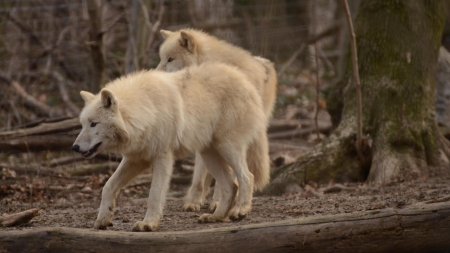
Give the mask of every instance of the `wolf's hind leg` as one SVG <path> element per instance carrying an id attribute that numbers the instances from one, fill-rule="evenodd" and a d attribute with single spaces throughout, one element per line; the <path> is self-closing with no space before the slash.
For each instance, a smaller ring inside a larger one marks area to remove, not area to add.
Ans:
<path id="1" fill-rule="evenodd" d="M 194 172 L 191 186 L 189 189 L 184 201 L 183 211 L 199 211 L 204 202 L 206 196 L 209 190 L 212 178 L 209 174 L 208 176 L 207 170 L 201 158 L 201 154 L 196 153 L 195 162 Z"/>
<path id="2" fill-rule="evenodd" d="M 163 213 L 163 209 L 165 204 L 166 199 L 166 195 L 170 185 L 170 181 L 173 169 L 173 154 L 170 152 L 166 152 L 161 154 L 155 158 L 152 165 L 153 169 L 151 186 L 148 199 L 147 206 L 147 211 L 144 220 L 136 222 L 133 227 L 133 231 L 156 231 L 158 228 L 160 219 Z"/>
<path id="3" fill-rule="evenodd" d="M 231 145 L 233 146 L 228 145 L 224 146 L 220 146 L 218 149 L 220 153 L 225 160 L 230 166 L 233 170 L 235 174 L 239 185 L 239 189 L 235 205 L 233 207 L 230 212 L 230 218 L 234 220 L 242 219 L 251 212 L 252 206 L 252 201 L 254 178 L 253 174 L 249 171 L 246 160 L 246 150 L 243 148 L 246 146 Z"/>
<path id="4" fill-rule="evenodd" d="M 220 200 L 213 214 L 204 214 L 199 217 L 199 223 L 217 222 L 228 221 L 228 213 L 230 209 L 234 202 L 236 196 L 237 190 L 237 185 L 234 183 L 232 173 L 227 164 L 220 154 L 213 148 L 209 148 L 202 152 L 202 158 L 208 170 L 215 179 L 220 186 Z"/>
<path id="5" fill-rule="evenodd" d="M 214 212 L 217 207 L 218 204 L 220 199 L 220 186 L 218 182 L 216 181 L 215 185 L 213 189 L 214 193 L 213 194 L 212 201 L 208 207 L 209 211 Z"/>
<path id="6" fill-rule="evenodd" d="M 113 209 L 115 206 L 115 200 L 120 190 L 145 169 L 149 167 L 149 163 L 142 161 L 131 160 L 126 157 L 125 156 L 114 173 L 109 179 L 103 188 L 102 193 L 102 197 L 98 215 L 94 227 L 96 229 L 104 229 L 108 226 L 112 225 L 111 220 L 113 213 Z"/>

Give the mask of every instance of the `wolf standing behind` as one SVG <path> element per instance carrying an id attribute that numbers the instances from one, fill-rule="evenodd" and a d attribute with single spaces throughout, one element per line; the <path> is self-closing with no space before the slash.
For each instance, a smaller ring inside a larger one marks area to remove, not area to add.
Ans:
<path id="1" fill-rule="evenodd" d="M 253 186 L 253 175 L 249 172 L 246 160 L 246 153 L 249 146 L 266 124 L 260 96 L 255 88 L 240 71 L 231 66 L 217 63 L 206 63 L 172 73 L 168 73 L 155 70 L 138 72 L 118 79 L 110 83 L 96 95 L 84 91 L 80 93 L 86 104 L 80 115 L 82 129 L 72 148 L 86 158 L 91 158 L 101 151 L 113 151 L 123 154 L 123 159 L 118 168 L 104 186 L 98 215 L 94 228 L 101 229 L 110 225 L 116 198 L 120 190 L 145 169 L 152 168 L 153 173 L 146 214 L 144 220 L 135 223 L 133 231 L 153 231 L 157 229 L 162 212 L 172 172 L 174 158 L 181 157 L 196 152 L 200 154 L 209 171 L 221 186 L 221 197 L 214 214 L 204 214 L 199 218 L 199 222 L 214 222 L 227 220 L 230 210 L 245 217 L 251 210 Z M 236 176 L 239 188 L 235 185 L 230 166 Z M 260 160 L 262 168 L 269 165 Z"/>
<path id="2" fill-rule="evenodd" d="M 161 61 L 157 68 L 166 71 L 176 71 L 188 66 L 196 65 L 206 62 L 221 62 L 238 67 L 247 77 L 250 82 L 256 87 L 262 99 L 266 122 L 268 122 L 271 116 L 276 96 L 276 92 L 277 78 L 273 63 L 266 59 L 252 56 L 248 51 L 218 39 L 203 32 L 192 29 L 186 29 L 175 32 L 160 30 L 165 40 L 160 49 L 160 55 Z M 252 142 L 247 154 L 247 161 L 250 172 L 254 175 L 255 181 L 255 190 L 261 190 L 269 183 L 270 177 L 270 169 L 268 143 L 266 128 L 258 133 L 258 138 Z M 184 211 L 199 211 L 202 204 L 209 189 L 210 181 L 206 174 L 206 169 L 201 159 L 200 155 L 196 155 L 194 174 L 192 184 L 185 199 L 185 203 L 183 207 Z M 217 204 L 217 200 L 219 197 L 217 186 L 209 209 L 214 210 Z M 265 167 L 260 166 L 259 160 L 264 160 Z M 237 214 L 231 214 L 231 217 L 237 218 Z"/>

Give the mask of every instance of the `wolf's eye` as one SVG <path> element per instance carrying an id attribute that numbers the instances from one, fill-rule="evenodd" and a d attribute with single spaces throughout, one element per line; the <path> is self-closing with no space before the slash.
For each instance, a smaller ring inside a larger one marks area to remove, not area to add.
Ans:
<path id="1" fill-rule="evenodd" d="M 174 59 L 171 57 L 169 57 L 168 60 L 168 62 L 172 62 Z"/>
<path id="2" fill-rule="evenodd" d="M 91 121 L 90 127 L 94 127 L 99 123 L 92 122 Z"/>

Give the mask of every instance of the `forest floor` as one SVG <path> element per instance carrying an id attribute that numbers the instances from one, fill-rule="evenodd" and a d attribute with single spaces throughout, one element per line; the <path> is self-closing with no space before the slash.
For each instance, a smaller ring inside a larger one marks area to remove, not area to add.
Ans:
<path id="1" fill-rule="evenodd" d="M 422 178 L 409 182 L 401 182 L 383 186 L 360 183 L 353 183 L 342 185 L 331 182 L 327 185 L 319 185 L 312 183 L 299 187 L 292 187 L 287 194 L 280 196 L 255 196 L 253 202 L 253 210 L 244 220 L 212 224 L 199 224 L 196 219 L 203 213 L 208 212 L 206 203 L 200 212 L 182 212 L 183 197 L 189 187 L 189 180 L 181 180 L 177 183 L 172 183 L 160 227 L 160 231 L 172 231 L 195 230 L 220 227 L 237 226 L 305 217 L 358 212 L 369 210 L 392 208 L 404 208 L 419 202 L 436 201 L 449 201 L 450 191 L 450 169 L 446 169 L 438 176 L 431 176 Z M 0 231 L 19 230 L 48 227 L 66 227 L 91 229 L 95 221 L 98 208 L 100 204 L 102 186 L 111 174 L 112 169 L 105 173 L 77 176 L 72 176 L 62 173 L 44 173 L 40 175 L 36 172 L 19 173 L 3 168 L 3 177 L 0 181 L 0 215 L 11 214 L 33 208 L 40 209 L 40 215 L 32 219 L 29 223 L 9 228 L 0 228 Z M 149 180 L 142 182 L 133 183 L 122 191 L 118 198 L 112 227 L 107 230 L 124 231 L 130 231 L 135 221 L 143 220 L 146 210 L 146 205 L 149 187 Z M 191 178 L 189 173 L 180 169 L 175 169 L 175 176 Z M 13 174 L 14 178 L 4 176 L 8 174 Z M 208 202 L 212 199 L 210 194 Z"/>
<path id="2" fill-rule="evenodd" d="M 304 185 L 290 185 L 283 196 L 267 196 L 255 194 L 252 211 L 244 220 L 212 224 L 199 224 L 196 219 L 203 213 L 208 212 L 208 204 L 204 205 L 200 212 L 182 212 L 183 199 L 189 186 L 192 175 L 193 164 L 192 157 L 175 167 L 164 213 L 160 225 L 160 231 L 181 231 L 245 225 L 315 216 L 331 215 L 389 208 L 400 209 L 421 202 L 441 202 L 450 200 L 450 168 L 445 168 L 413 181 L 392 183 L 384 186 L 359 183 L 338 184 L 332 181 L 325 185 L 320 185 L 310 182 Z M 64 227 L 92 229 L 95 221 L 100 203 L 102 187 L 118 165 L 117 161 L 106 161 L 100 159 L 82 160 L 72 152 L 62 151 L 60 152 L 42 152 L 32 153 L 28 152 L 12 155 L 0 154 L 0 215 L 12 214 L 33 208 L 39 209 L 40 214 L 27 223 L 14 227 L 0 228 L 0 231 L 21 230 L 49 227 Z M 290 129 L 270 134 L 272 169 L 275 170 L 283 165 L 294 161 L 318 143 L 317 135 L 311 123 L 311 116 L 295 109 L 293 113 L 287 112 L 285 119 Z M 143 219 L 146 211 L 147 198 L 152 176 L 148 172 L 136 179 L 121 191 L 117 200 L 113 224 L 108 230 L 123 231 L 131 231 L 133 224 Z M 331 125 L 329 117 L 325 114 L 320 117 L 325 135 Z M 61 162 L 61 158 L 74 160 L 70 163 L 51 165 L 53 160 Z M 302 125 L 296 126 L 296 115 L 300 115 Z M 282 121 L 280 126 L 286 127 L 286 122 Z M 89 165 L 102 165 L 91 169 Z M 294 138 L 285 138 L 291 135 L 298 135 Z M 207 204 L 212 199 L 209 193 Z"/>

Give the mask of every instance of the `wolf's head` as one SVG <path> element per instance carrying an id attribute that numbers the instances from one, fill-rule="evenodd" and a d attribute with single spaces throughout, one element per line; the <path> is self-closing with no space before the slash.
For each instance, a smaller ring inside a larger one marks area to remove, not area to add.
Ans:
<path id="1" fill-rule="evenodd" d="M 156 69 L 170 72 L 177 71 L 184 68 L 184 67 L 198 64 L 197 59 L 197 54 L 198 46 L 195 40 L 194 34 L 188 30 L 184 30 L 173 32 L 165 30 L 160 30 L 161 33 L 165 40 L 161 46 L 159 52 L 161 61 Z"/>
<path id="2" fill-rule="evenodd" d="M 72 146 L 72 150 L 81 154 L 85 158 L 92 158 L 101 151 L 114 149 L 128 141 L 129 135 L 125 128 L 125 124 L 119 110 L 119 104 L 113 93 L 107 89 L 102 89 L 99 95 L 95 96 L 94 94 L 85 91 L 81 91 L 80 94 L 85 102 L 85 106 L 80 115 L 80 122 L 82 126 L 82 130 Z"/>

